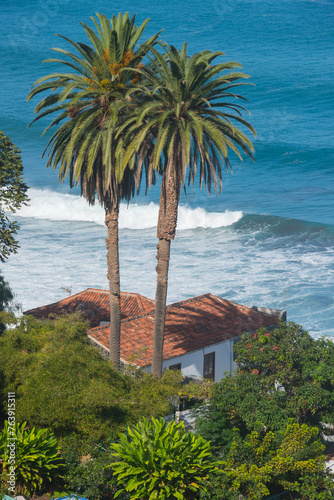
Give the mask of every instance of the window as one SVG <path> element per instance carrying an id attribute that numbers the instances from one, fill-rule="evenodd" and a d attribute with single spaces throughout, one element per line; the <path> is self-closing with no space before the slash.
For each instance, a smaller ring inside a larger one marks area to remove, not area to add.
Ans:
<path id="1" fill-rule="evenodd" d="M 178 364 L 170 365 L 169 368 L 171 370 L 181 370 L 181 363 L 176 363 Z"/>
<path id="2" fill-rule="evenodd" d="M 206 379 L 215 380 L 215 352 L 213 352 L 208 354 L 204 355 L 204 363 L 203 378 Z"/>

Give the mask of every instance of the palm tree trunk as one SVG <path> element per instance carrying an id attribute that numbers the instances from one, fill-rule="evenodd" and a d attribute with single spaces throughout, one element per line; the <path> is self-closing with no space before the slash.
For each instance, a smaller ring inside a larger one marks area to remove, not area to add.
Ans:
<path id="1" fill-rule="evenodd" d="M 165 324 L 165 318 L 167 294 L 169 260 L 170 256 L 170 248 L 171 240 L 160 239 L 157 248 L 157 255 L 158 263 L 156 267 L 157 275 L 157 282 L 155 302 L 155 312 L 154 335 L 153 355 L 152 362 L 152 374 L 160 379 L 162 373 L 163 353 L 163 347 Z"/>
<path id="2" fill-rule="evenodd" d="M 156 267 L 157 275 L 157 281 L 155 305 L 154 341 L 153 350 L 152 367 L 151 371 L 152 375 L 160 378 L 162 373 L 163 353 L 163 346 L 165 326 L 165 321 L 169 263 L 170 257 L 170 245 L 175 236 L 177 222 L 178 204 L 179 196 L 175 184 L 173 176 L 170 176 L 167 187 L 165 177 L 163 179 L 160 197 L 157 236 L 159 240 L 157 247 L 157 257 L 158 262 Z"/>
<path id="3" fill-rule="evenodd" d="M 120 366 L 120 333 L 121 319 L 120 296 L 120 284 L 119 261 L 119 243 L 118 230 L 119 206 L 117 202 L 117 205 L 111 208 L 106 209 L 105 218 L 105 223 L 108 229 L 108 235 L 106 239 L 107 255 L 108 275 L 110 295 L 110 342 L 109 359 L 116 369 L 118 370 Z"/>

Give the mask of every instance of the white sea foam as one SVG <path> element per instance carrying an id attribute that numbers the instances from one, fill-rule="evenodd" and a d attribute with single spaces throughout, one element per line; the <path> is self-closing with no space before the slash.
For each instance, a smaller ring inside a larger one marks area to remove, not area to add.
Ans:
<path id="1" fill-rule="evenodd" d="M 31 200 L 30 205 L 22 208 L 17 214 L 21 217 L 61 221 L 72 221 L 93 222 L 100 225 L 104 225 L 104 209 L 98 204 L 93 206 L 89 206 L 84 198 L 75 195 L 59 193 L 49 190 L 43 190 L 29 189 L 29 196 Z M 201 208 L 191 208 L 181 205 L 179 208 L 178 229 L 183 230 L 199 228 L 216 228 L 229 226 L 238 221 L 242 216 L 242 212 L 238 211 L 231 212 L 227 211 L 221 213 L 217 212 L 208 212 Z M 132 204 L 128 206 L 124 203 L 121 204 L 119 224 L 121 229 L 147 229 L 156 227 L 158 216 L 158 205 L 152 202 L 146 205 Z"/>

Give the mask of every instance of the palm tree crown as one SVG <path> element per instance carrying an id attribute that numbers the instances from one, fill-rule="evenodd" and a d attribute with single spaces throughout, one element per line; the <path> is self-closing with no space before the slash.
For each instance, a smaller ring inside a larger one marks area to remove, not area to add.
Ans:
<path id="1" fill-rule="evenodd" d="M 119 196 L 129 199 L 131 191 L 125 187 L 120 191 L 121 183 L 125 172 L 119 159 L 122 149 L 122 138 L 115 139 L 115 130 L 122 120 L 131 110 L 131 88 L 138 82 L 139 74 L 127 69 L 129 66 L 137 68 L 141 66 L 144 57 L 156 41 L 158 34 L 141 44 L 136 51 L 136 46 L 146 26 L 148 19 L 138 28 L 135 24 L 135 15 L 130 19 L 128 13 L 114 17 L 109 21 L 106 16 L 97 14 L 98 22 L 92 17 L 97 33 L 85 24 L 81 23 L 91 44 L 77 43 L 64 36 L 59 35 L 74 47 L 78 54 L 59 48 L 52 49 L 66 56 L 70 60 L 53 58 L 46 61 L 60 63 L 74 69 L 76 73 L 53 73 L 36 81 L 28 96 L 27 100 L 44 91 L 53 91 L 36 105 L 35 111 L 38 115 L 33 122 L 53 113 L 57 113 L 56 117 L 44 131 L 61 124 L 51 137 L 44 152 L 49 151 L 47 167 L 59 168 L 59 178 L 62 182 L 68 173 L 71 186 L 80 182 L 82 193 L 90 204 L 94 204 L 96 193 L 101 204 L 116 203 Z M 135 165 L 133 157 L 131 166 Z"/>
<path id="2" fill-rule="evenodd" d="M 184 44 L 180 53 L 175 47 L 164 44 L 164 55 L 153 49 L 152 68 L 133 69 L 145 78 L 148 84 L 138 97 L 139 102 L 135 115 L 130 117 L 128 121 L 131 139 L 124 158 L 123 166 L 127 164 L 150 142 L 152 146 L 148 154 L 150 168 L 159 170 L 163 174 L 161 191 L 157 235 L 159 240 L 158 253 L 154 351 L 153 356 L 152 373 L 160 377 L 162 365 L 162 355 L 170 244 L 175 235 L 177 220 L 178 203 L 182 186 L 186 189 L 188 169 L 188 182 L 192 186 L 198 169 L 200 182 L 210 192 L 212 183 L 216 191 L 222 188 L 222 164 L 228 170 L 230 166 L 229 154 L 231 150 L 242 160 L 242 152 L 253 158 L 253 147 L 251 141 L 235 124 L 244 126 L 255 135 L 255 130 L 242 116 L 242 112 L 247 110 L 235 101 L 240 99 L 245 100 L 242 96 L 234 93 L 234 88 L 246 84 L 237 80 L 248 78 L 244 74 L 233 70 L 242 66 L 238 63 L 232 62 L 213 64 L 215 59 L 223 54 L 219 52 L 204 51 L 189 57 L 187 53 L 187 45 Z"/>
<path id="3" fill-rule="evenodd" d="M 149 84 L 143 97 L 141 106 L 136 110 L 136 120 L 133 125 L 129 133 L 137 132 L 126 152 L 125 164 L 140 148 L 149 135 L 154 141 L 154 147 L 151 154 L 152 167 L 156 169 L 163 156 L 164 162 L 164 172 L 168 173 L 172 167 L 178 171 L 179 182 L 185 185 L 186 171 L 189 166 L 189 183 L 193 182 L 198 166 L 200 170 L 200 186 L 204 183 L 210 192 L 212 181 L 217 191 L 217 184 L 222 188 L 221 165 L 223 163 L 227 169 L 231 166 L 228 155 L 229 150 L 234 151 L 242 161 L 238 147 L 252 158 L 254 149 L 249 138 L 233 124 L 233 120 L 245 126 L 256 136 L 255 130 L 242 116 L 242 111 L 248 111 L 244 107 L 230 100 L 239 99 L 246 100 L 243 96 L 235 94 L 232 89 L 247 83 L 236 81 L 249 77 L 241 72 L 232 72 L 222 75 L 224 71 L 242 67 L 238 62 L 230 62 L 211 65 L 213 61 L 224 53 L 204 51 L 189 57 L 187 53 L 187 47 L 185 43 L 180 53 L 175 47 L 164 44 L 165 55 L 161 55 L 157 50 L 152 49 L 156 60 L 152 60 L 153 67 L 134 70 L 144 75 Z M 170 158 L 172 151 L 179 156 L 178 168 L 173 167 Z M 174 150 L 177 143 L 178 147 Z"/>
<path id="4" fill-rule="evenodd" d="M 110 342 L 111 360 L 118 368 L 120 355 L 120 296 L 118 242 L 118 225 L 119 203 L 122 198 L 128 200 L 133 196 L 136 182 L 138 188 L 141 173 L 134 175 L 135 155 L 124 169 L 123 160 L 124 145 L 123 136 L 117 133 L 124 119 L 130 116 L 133 111 L 131 93 L 141 76 L 131 68 L 139 69 L 144 66 L 142 61 L 157 40 L 159 33 L 137 46 L 149 19 L 145 20 L 139 28 L 135 24 L 135 15 L 130 19 L 128 13 L 120 14 L 109 21 L 106 16 L 97 14 L 97 19 L 91 18 L 95 26 L 95 31 L 85 24 L 81 23 L 91 44 L 75 42 L 66 37 L 62 36 L 76 51 L 75 53 L 59 48 L 52 49 L 65 57 L 48 59 L 48 62 L 64 64 L 75 72 L 50 74 L 36 81 L 28 96 L 28 100 L 40 93 L 47 91 L 48 95 L 41 100 L 34 110 L 38 115 L 34 121 L 52 114 L 56 116 L 44 132 L 51 128 L 56 128 L 47 145 L 43 154 L 48 151 L 47 167 L 59 168 L 59 180 L 63 181 L 68 174 L 71 188 L 76 184 L 81 186 L 81 193 L 90 204 L 94 204 L 96 195 L 100 203 L 105 209 L 108 236 L 106 240 L 108 252 L 108 275 L 110 287 L 111 338 Z"/>

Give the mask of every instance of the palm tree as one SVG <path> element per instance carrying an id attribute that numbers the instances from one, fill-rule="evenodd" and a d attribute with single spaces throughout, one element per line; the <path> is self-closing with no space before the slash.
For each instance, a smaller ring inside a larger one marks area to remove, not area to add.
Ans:
<path id="1" fill-rule="evenodd" d="M 235 126 L 233 122 L 243 125 L 255 135 L 255 130 L 242 116 L 242 112 L 248 110 L 233 101 L 246 98 L 234 93 L 234 88 L 246 83 L 236 81 L 248 77 L 233 69 L 242 67 L 239 63 L 233 62 L 213 64 L 214 60 L 223 53 L 204 51 L 188 57 L 186 43 L 180 52 L 175 47 L 164 44 L 164 55 L 153 49 L 152 69 L 144 68 L 138 71 L 149 83 L 141 97 L 141 104 L 136 111 L 136 120 L 131 116 L 132 124 L 129 130 L 133 137 L 124 157 L 124 166 L 141 150 L 144 143 L 146 148 L 149 140 L 153 144 L 149 160 L 150 167 L 162 171 L 162 177 L 157 234 L 159 241 L 157 248 L 157 279 L 155 321 L 152 372 L 157 377 L 161 376 L 166 303 L 170 254 L 170 245 L 175 236 L 179 200 L 182 186 L 186 189 L 186 176 L 188 168 L 188 184 L 193 184 L 198 168 L 199 172 L 200 188 L 204 184 L 209 193 L 213 183 L 217 195 L 217 186 L 222 190 L 222 164 L 228 170 L 231 165 L 228 157 L 229 151 L 233 151 L 242 161 L 239 149 L 252 158 L 253 145 L 246 135 Z"/>
<path id="2" fill-rule="evenodd" d="M 108 235 L 106 239 L 109 284 L 110 288 L 110 359 L 117 369 L 120 362 L 120 288 L 118 238 L 118 227 L 119 205 L 122 199 L 129 201 L 139 186 L 141 174 L 140 169 L 134 174 L 137 159 L 134 155 L 126 168 L 122 168 L 124 147 L 123 135 L 119 133 L 124 119 L 132 113 L 134 108 L 131 96 L 132 88 L 138 87 L 139 73 L 134 73 L 129 67 L 139 68 L 143 66 L 143 59 L 156 42 L 159 33 L 137 46 L 149 19 L 144 21 L 138 28 L 135 24 L 135 15 L 130 19 L 128 13 L 120 14 L 109 21 L 106 16 L 97 14 L 98 21 L 92 17 L 96 32 L 85 24 L 81 23 L 91 44 L 77 43 L 66 37 L 61 36 L 76 49 L 76 54 L 60 48 L 52 49 L 65 56 L 65 60 L 52 58 L 46 61 L 61 63 L 71 68 L 75 72 L 50 74 L 35 82 L 28 96 L 28 100 L 41 92 L 48 91 L 48 95 L 41 100 L 34 110 L 38 115 L 35 121 L 51 114 L 58 114 L 43 133 L 52 127 L 58 127 L 49 140 L 43 154 L 48 151 L 47 166 L 56 169 L 59 165 L 59 179 L 61 183 L 68 174 L 71 187 L 81 184 L 81 193 L 92 206 L 96 197 L 105 210 L 105 223 L 108 229 Z"/>

